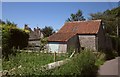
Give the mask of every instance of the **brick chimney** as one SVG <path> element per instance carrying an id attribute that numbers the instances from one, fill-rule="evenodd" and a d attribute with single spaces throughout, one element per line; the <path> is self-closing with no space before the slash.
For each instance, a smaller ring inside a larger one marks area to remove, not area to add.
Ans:
<path id="1" fill-rule="evenodd" d="M 27 24 L 25 24 L 24 27 L 24 29 L 28 30 L 28 28 L 29 28 Z"/>

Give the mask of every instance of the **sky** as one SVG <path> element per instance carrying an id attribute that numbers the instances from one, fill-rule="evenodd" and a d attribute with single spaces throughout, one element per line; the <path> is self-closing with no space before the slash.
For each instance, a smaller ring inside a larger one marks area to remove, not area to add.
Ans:
<path id="1" fill-rule="evenodd" d="M 90 17 L 88 16 L 92 13 L 102 12 L 108 9 L 110 9 L 114 8 L 118 6 L 118 3 L 116 2 L 2 2 L 2 18 L 0 18 L 1 19 L 5 21 L 8 20 L 12 22 L 13 22 L 18 25 L 19 28 L 23 28 L 24 26 L 24 24 L 28 24 L 32 29 L 35 27 L 45 28 L 43 27 L 48 26 L 54 27 L 53 28 L 54 30 L 58 30 L 62 27 L 66 20 L 66 19 L 70 17 L 71 13 L 76 13 L 79 9 L 82 10 L 83 14 L 83 15 L 86 19 Z"/>
<path id="2" fill-rule="evenodd" d="M 32 2 L 109 2 L 107 1 L 112 2 L 118 2 L 120 0 L 0 0 L 3 2 L 29 2 L 27 1 Z"/>

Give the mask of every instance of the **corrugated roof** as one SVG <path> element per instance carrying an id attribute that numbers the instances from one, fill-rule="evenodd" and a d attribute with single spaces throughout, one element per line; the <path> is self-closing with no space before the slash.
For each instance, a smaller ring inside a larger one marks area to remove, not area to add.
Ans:
<path id="1" fill-rule="evenodd" d="M 75 35 L 77 34 L 74 33 L 56 33 L 48 37 L 48 41 L 51 42 L 49 41 L 56 42 L 62 42 L 60 41 L 65 42 L 69 40 L 69 39 Z"/>
<path id="2" fill-rule="evenodd" d="M 74 33 L 78 34 L 97 34 L 99 30 L 99 28 L 101 24 L 101 20 L 91 20 L 89 21 L 79 21 L 69 22 L 65 23 L 65 25 L 57 32 L 62 33 L 76 32 Z"/>

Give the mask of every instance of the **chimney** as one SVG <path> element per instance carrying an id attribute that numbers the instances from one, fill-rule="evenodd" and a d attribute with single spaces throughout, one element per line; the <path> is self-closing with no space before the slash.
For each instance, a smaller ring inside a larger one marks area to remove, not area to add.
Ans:
<path id="1" fill-rule="evenodd" d="M 40 29 L 41 28 L 37 27 L 37 32 L 39 36 L 40 33 Z"/>
<path id="2" fill-rule="evenodd" d="M 26 23 L 24 26 L 24 29 L 28 29 L 28 25 Z"/>
<path id="3" fill-rule="evenodd" d="M 34 28 L 34 32 L 36 32 L 36 28 Z"/>

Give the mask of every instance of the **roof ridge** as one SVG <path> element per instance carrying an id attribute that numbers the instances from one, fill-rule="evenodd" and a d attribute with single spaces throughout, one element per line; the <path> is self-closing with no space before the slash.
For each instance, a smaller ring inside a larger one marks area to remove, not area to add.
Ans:
<path id="1" fill-rule="evenodd" d="M 78 21 L 66 22 L 67 23 L 74 23 L 85 22 L 96 21 L 101 21 L 99 22 L 103 21 L 100 19 L 96 19 L 98 20 L 89 20 L 85 21 L 87 20 L 82 21 Z"/>

